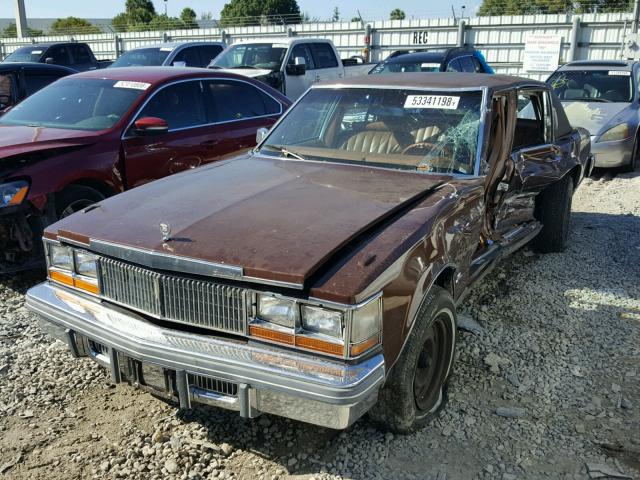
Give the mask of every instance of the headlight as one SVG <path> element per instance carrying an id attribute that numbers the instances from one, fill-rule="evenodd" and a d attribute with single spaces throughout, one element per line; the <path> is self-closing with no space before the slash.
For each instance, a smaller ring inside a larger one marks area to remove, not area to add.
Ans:
<path id="1" fill-rule="evenodd" d="M 66 246 L 58 245 L 50 245 L 49 250 L 49 256 L 50 266 L 61 269 L 71 271 L 73 270 L 73 252 L 71 248 Z"/>
<path id="2" fill-rule="evenodd" d="M 303 305 L 301 311 L 302 328 L 306 330 L 339 338 L 343 337 L 342 323 L 343 316 L 342 312 L 336 311 L 314 306 L 307 305 Z"/>
<path id="3" fill-rule="evenodd" d="M 381 302 L 379 298 L 376 298 L 353 312 L 351 332 L 351 343 L 357 343 L 362 342 L 370 338 L 375 335 L 379 334 L 381 327 Z"/>
<path id="4" fill-rule="evenodd" d="M 29 184 L 25 181 L 15 181 L 0 185 L 0 207 L 12 206 L 21 204 L 26 197 L 29 189 Z"/>
<path id="5" fill-rule="evenodd" d="M 260 320 L 289 328 L 294 328 L 298 317 L 296 303 L 291 300 L 265 295 L 260 294 L 258 297 L 258 308 L 257 313 Z"/>
<path id="6" fill-rule="evenodd" d="M 613 141 L 627 139 L 631 134 L 631 132 L 628 124 L 622 123 L 611 128 L 601 135 L 597 142 Z"/>
<path id="7" fill-rule="evenodd" d="M 91 253 L 82 250 L 74 251 L 75 257 L 75 272 L 79 275 L 96 279 L 97 277 L 97 256 Z"/>

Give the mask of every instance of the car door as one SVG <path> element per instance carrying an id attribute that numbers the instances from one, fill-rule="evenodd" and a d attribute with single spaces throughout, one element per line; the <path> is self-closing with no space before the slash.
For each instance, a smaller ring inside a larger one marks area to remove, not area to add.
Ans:
<path id="1" fill-rule="evenodd" d="M 212 79 L 203 81 L 205 94 L 205 104 L 207 108 L 207 115 L 214 123 L 212 127 L 212 159 L 216 160 L 231 157 L 249 150 L 256 142 L 256 133 L 259 128 L 271 128 L 282 112 L 282 105 L 262 89 L 251 83 L 240 80 L 230 79 Z"/>
<path id="2" fill-rule="evenodd" d="M 543 89 L 522 89 L 517 92 L 516 117 L 512 138 L 509 174 L 501 180 L 498 189 L 501 197 L 495 220 L 496 231 L 504 234 L 519 224 L 534 221 L 535 198 L 540 191 L 560 178 L 563 170 L 561 166 L 565 156 L 571 154 L 571 139 L 556 139 L 554 135 L 554 117 L 549 92 Z"/>
<path id="3" fill-rule="evenodd" d="M 301 96 L 311 85 L 314 81 L 315 77 L 315 66 L 313 57 L 311 53 L 310 44 L 306 43 L 297 43 L 289 51 L 289 56 L 287 60 L 285 71 L 286 80 L 285 81 L 286 89 L 284 93 L 291 99 L 295 99 Z M 292 74 L 292 68 L 295 64 L 295 58 L 300 57 L 305 59 L 305 75 L 298 75 Z"/>
<path id="4" fill-rule="evenodd" d="M 176 55 L 173 60 L 171 64 L 175 66 L 184 64 L 184 66 L 189 67 L 199 67 L 201 64 L 201 62 L 197 47 L 193 46 L 182 48 Z"/>
<path id="5" fill-rule="evenodd" d="M 47 50 L 43 56 L 44 59 L 46 63 L 51 63 L 58 65 L 69 66 L 71 65 L 71 59 L 69 49 L 66 45 L 54 45 Z M 51 58 L 51 61 L 46 62 L 46 60 Z"/>
<path id="6" fill-rule="evenodd" d="M 338 59 L 334 50 L 330 44 L 325 42 L 310 43 L 311 52 L 314 60 L 316 74 L 314 80 L 315 83 L 327 80 L 334 80 L 340 78 L 343 73 L 343 68 L 339 59 Z"/>
<path id="7" fill-rule="evenodd" d="M 204 104 L 203 85 L 199 79 L 178 82 L 162 87 L 151 95 L 123 136 L 123 147 L 127 185 L 131 188 L 187 169 L 194 168 L 215 158 L 218 154 L 213 150 L 215 138 L 208 120 Z M 134 121 L 147 117 L 163 118 L 168 124 L 168 132 L 142 135 L 135 132 Z"/>
<path id="8" fill-rule="evenodd" d="M 87 46 L 82 44 L 73 44 L 75 45 L 70 45 L 69 50 L 72 58 L 72 62 L 71 67 L 79 71 L 84 71 L 88 70 L 97 69 L 97 66 L 93 60 L 93 57 Z"/>
<path id="9" fill-rule="evenodd" d="M 206 68 L 209 64 L 224 48 L 220 45 L 202 45 L 197 47 L 200 59 L 200 63 L 198 66 L 202 68 Z"/>

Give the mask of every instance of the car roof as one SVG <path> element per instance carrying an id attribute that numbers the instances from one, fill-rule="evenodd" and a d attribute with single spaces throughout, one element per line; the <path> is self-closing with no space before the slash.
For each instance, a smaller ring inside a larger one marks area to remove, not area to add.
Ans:
<path id="1" fill-rule="evenodd" d="M 196 77 L 212 77 L 237 78 L 247 81 L 247 77 L 231 73 L 226 73 L 208 69 L 202 68 L 178 67 L 146 66 L 144 67 L 127 67 L 91 70 L 73 75 L 73 78 L 109 79 L 114 80 L 147 82 L 153 84 L 163 83 L 168 80 Z"/>
<path id="2" fill-rule="evenodd" d="M 434 72 L 432 73 L 398 73 L 382 75 L 367 75 L 323 83 L 319 87 L 336 86 L 354 87 L 409 88 L 421 89 L 426 88 L 451 89 L 460 89 L 487 88 L 493 91 L 530 86 L 547 88 L 545 83 L 525 78 L 506 75 L 492 75 L 477 73 L 443 72 Z"/>
<path id="3" fill-rule="evenodd" d="M 27 45 L 24 45 L 20 48 L 24 47 L 36 49 L 41 48 L 47 48 L 56 45 L 62 45 L 77 44 L 86 45 L 86 43 L 84 42 L 58 41 L 60 42 L 43 42 L 35 43 Z"/>
<path id="4" fill-rule="evenodd" d="M 285 44 L 290 45 L 295 42 L 296 43 L 304 43 L 325 42 L 329 42 L 330 40 L 324 38 L 306 37 L 274 37 L 272 38 L 268 38 L 252 39 L 242 40 L 233 44 L 233 45 L 242 44 Z"/>
<path id="5" fill-rule="evenodd" d="M 175 42 L 153 43 L 155 44 L 143 45 L 127 51 L 152 48 L 171 48 L 172 50 L 178 47 L 186 45 L 192 46 L 211 45 L 215 45 L 224 46 L 224 42 L 214 41 L 175 41 Z"/>
<path id="6" fill-rule="evenodd" d="M 64 72 L 72 74 L 76 73 L 76 70 L 71 69 L 71 68 L 59 65 L 34 62 L 4 62 L 0 64 L 0 72 L 3 71 L 11 70 L 11 71 L 19 69 L 32 70 L 44 71 L 48 70 L 54 72 Z"/>
<path id="7" fill-rule="evenodd" d="M 447 52 L 443 51 L 435 51 L 431 52 L 425 52 L 405 53 L 399 54 L 390 58 L 386 59 L 383 63 L 409 63 L 432 62 L 436 62 L 441 63 L 445 58 Z"/>
<path id="8" fill-rule="evenodd" d="M 609 61 L 605 60 L 583 60 L 581 61 L 576 61 L 567 63 L 561 66 L 558 70 L 578 70 L 591 69 L 595 70 L 610 69 L 617 69 L 628 70 L 632 68 L 636 61 L 632 60 L 613 60 Z"/>

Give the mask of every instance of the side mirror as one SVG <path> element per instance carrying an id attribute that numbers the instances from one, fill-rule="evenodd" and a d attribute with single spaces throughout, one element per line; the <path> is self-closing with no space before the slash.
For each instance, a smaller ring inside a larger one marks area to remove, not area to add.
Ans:
<path id="1" fill-rule="evenodd" d="M 268 134 L 269 130 L 266 128 L 262 127 L 257 130 L 256 135 L 256 144 L 260 144 L 266 137 Z"/>
<path id="2" fill-rule="evenodd" d="M 51 57 L 47 57 L 44 62 L 44 63 L 49 64 L 54 64 L 54 59 Z"/>
<path id="3" fill-rule="evenodd" d="M 306 74 L 306 61 L 304 57 L 295 57 L 293 65 L 288 64 L 286 68 L 286 73 L 293 76 L 298 76 Z"/>
<path id="4" fill-rule="evenodd" d="M 187 67 L 187 63 L 184 61 L 175 61 L 171 64 L 175 67 Z"/>
<path id="5" fill-rule="evenodd" d="M 167 133 L 169 128 L 167 122 L 163 119 L 155 117 L 144 117 L 139 119 L 134 122 L 134 132 L 138 135 L 142 136 L 153 135 L 157 135 Z"/>

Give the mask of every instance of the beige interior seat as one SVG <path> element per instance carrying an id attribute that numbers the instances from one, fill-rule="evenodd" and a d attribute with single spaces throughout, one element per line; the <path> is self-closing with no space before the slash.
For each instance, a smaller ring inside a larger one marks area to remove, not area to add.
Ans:
<path id="1" fill-rule="evenodd" d="M 432 125 L 424 127 L 412 131 L 411 134 L 414 139 L 414 143 L 420 143 L 425 141 L 434 143 L 441 131 L 439 127 L 435 125 Z"/>
<path id="2" fill-rule="evenodd" d="M 365 153 L 388 154 L 401 153 L 401 148 L 393 132 L 382 122 L 376 122 L 367 125 L 366 129 L 352 135 L 342 144 L 342 149 L 349 151 L 353 151 Z"/>

